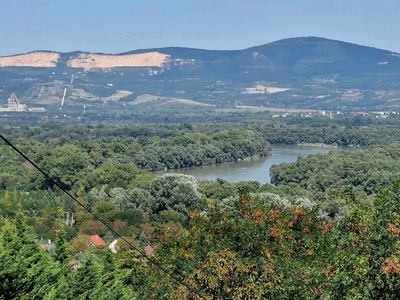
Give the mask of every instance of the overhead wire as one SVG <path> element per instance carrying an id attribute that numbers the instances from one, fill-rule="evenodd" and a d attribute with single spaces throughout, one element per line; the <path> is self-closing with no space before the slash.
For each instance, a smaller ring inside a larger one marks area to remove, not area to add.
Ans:
<path id="1" fill-rule="evenodd" d="M 21 151 L 12 143 L 0 133 L 0 137 L 3 141 L 28 162 L 42 174 L 51 182 L 71 198 L 75 202 L 91 215 L 97 220 L 103 224 L 108 229 L 119 238 L 128 244 L 131 249 L 136 251 L 140 254 L 155 266 L 175 281 L 175 283 L 179 284 L 187 288 L 188 291 L 196 295 L 200 298 L 202 293 L 193 288 L 189 286 L 181 280 L 169 272 L 169 271 L 156 261 L 150 257 L 141 249 L 136 247 L 125 238 L 117 232 L 109 225 L 100 218 L 83 204 L 75 197 L 60 184 L 51 177 L 41 168 Z"/>

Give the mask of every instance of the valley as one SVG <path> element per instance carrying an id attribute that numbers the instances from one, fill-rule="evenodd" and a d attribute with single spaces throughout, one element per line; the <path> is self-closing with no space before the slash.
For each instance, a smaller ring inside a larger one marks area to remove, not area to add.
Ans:
<path id="1" fill-rule="evenodd" d="M 83 52 L 61 53 L 42 51 L 0 58 L 0 135 L 4 142 L 0 147 L 0 277 L 6 299 L 73 299 L 77 297 L 97 299 L 357 299 L 365 292 L 365 299 L 395 299 L 399 293 L 399 194 L 400 122 L 399 55 L 388 51 L 314 37 L 287 39 L 242 50 L 216 51 L 176 47 L 139 50 L 114 55 Z"/>

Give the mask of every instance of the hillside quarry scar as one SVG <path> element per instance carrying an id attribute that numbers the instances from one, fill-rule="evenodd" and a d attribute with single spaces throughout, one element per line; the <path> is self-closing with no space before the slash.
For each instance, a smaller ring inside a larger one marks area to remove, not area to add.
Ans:
<path id="1" fill-rule="evenodd" d="M 116 55 L 97 54 L 87 53 L 80 53 L 75 57 L 71 57 L 67 62 L 67 66 L 73 68 L 82 68 L 86 69 L 122 67 L 161 67 L 171 56 L 157 52 L 149 52 L 147 53 L 136 54 Z M 60 53 L 46 52 L 34 52 L 30 53 L 4 57 L 0 57 L 0 66 L 3 67 L 56 67 L 58 62 L 60 59 Z"/>

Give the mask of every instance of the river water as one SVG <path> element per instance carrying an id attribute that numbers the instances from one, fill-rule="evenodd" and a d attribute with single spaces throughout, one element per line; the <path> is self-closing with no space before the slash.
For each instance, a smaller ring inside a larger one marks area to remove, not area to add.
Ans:
<path id="1" fill-rule="evenodd" d="M 191 175 L 201 180 L 215 180 L 219 178 L 232 182 L 247 181 L 253 180 L 258 181 L 262 184 L 270 182 L 269 170 L 272 165 L 277 164 L 293 162 L 297 160 L 299 156 L 304 157 L 312 154 L 327 153 L 335 148 L 311 146 L 273 146 L 268 157 L 229 163 L 225 163 L 207 166 L 171 170 L 165 171 L 168 172 L 179 173 Z"/>

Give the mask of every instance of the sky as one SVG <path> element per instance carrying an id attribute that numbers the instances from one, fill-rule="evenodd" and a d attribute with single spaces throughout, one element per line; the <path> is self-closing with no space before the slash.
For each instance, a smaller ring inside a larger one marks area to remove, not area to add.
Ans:
<path id="1" fill-rule="evenodd" d="M 182 0 L 148 0 L 142 1 L 126 0 L 0 0 L 0 56 L 10 55 L 39 50 L 45 50 L 61 52 L 82 51 L 106 53 L 121 53 L 133 50 L 174 46 L 219 50 L 243 49 L 291 37 L 314 36 L 343 41 L 392 51 L 400 53 L 400 0 L 213 0 L 192 1 Z"/>

